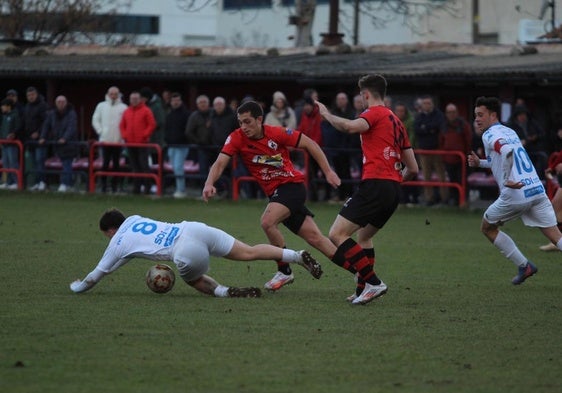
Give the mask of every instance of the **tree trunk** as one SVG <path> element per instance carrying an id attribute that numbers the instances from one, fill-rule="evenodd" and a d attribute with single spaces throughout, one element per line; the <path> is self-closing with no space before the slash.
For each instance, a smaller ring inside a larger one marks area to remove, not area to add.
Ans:
<path id="1" fill-rule="evenodd" d="M 296 31 L 295 47 L 307 47 L 313 45 L 312 33 L 312 29 L 316 5 L 316 0 L 295 0 L 295 9 L 296 15 L 295 19 Z"/>

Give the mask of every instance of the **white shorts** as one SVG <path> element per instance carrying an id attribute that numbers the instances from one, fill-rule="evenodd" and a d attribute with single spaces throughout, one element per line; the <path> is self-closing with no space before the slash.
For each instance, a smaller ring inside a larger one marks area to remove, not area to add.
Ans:
<path id="1" fill-rule="evenodd" d="M 207 272 L 209 268 L 210 255 L 215 256 L 222 257 L 230 253 L 233 247 L 235 240 L 232 236 L 221 230 L 199 222 L 184 222 L 185 226 L 179 238 L 177 239 L 172 252 L 173 261 L 177 267 L 181 277 L 188 283 L 197 279 Z"/>
<path id="2" fill-rule="evenodd" d="M 550 200 L 546 197 L 538 199 L 522 204 L 511 204 L 506 202 L 501 199 L 497 199 L 493 204 L 488 207 L 484 214 L 484 219 L 491 224 L 498 225 L 514 219 L 520 217 L 523 222 L 526 226 L 544 228 L 556 226 L 557 222 L 555 213 Z"/>

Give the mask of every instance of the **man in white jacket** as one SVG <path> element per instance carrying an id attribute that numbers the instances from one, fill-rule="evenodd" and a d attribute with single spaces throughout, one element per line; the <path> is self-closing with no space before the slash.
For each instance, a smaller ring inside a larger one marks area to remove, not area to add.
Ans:
<path id="1" fill-rule="evenodd" d="M 96 107 L 92 119 L 92 125 L 99 138 L 99 142 L 118 143 L 122 141 L 119 125 L 124 111 L 128 106 L 121 101 L 121 93 L 117 87 L 113 86 L 108 89 L 104 102 L 100 102 Z M 103 160 L 102 170 L 106 171 L 110 170 L 110 163 L 112 163 L 111 169 L 116 172 L 120 171 L 120 166 L 119 162 L 121 153 L 121 147 L 117 146 L 104 146 L 100 149 Z M 107 177 L 103 176 L 101 178 L 102 193 L 107 192 Z M 112 192 L 117 192 L 118 178 L 112 177 Z"/>

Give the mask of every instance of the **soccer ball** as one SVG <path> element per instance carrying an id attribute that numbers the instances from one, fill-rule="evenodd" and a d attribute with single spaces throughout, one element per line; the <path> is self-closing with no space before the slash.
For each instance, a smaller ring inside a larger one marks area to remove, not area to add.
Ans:
<path id="1" fill-rule="evenodd" d="M 174 272 L 171 267 L 165 264 L 158 264 L 153 266 L 147 271 L 146 278 L 146 283 L 150 290 L 156 293 L 164 293 L 168 292 L 173 288 L 175 281 L 175 276 Z"/>

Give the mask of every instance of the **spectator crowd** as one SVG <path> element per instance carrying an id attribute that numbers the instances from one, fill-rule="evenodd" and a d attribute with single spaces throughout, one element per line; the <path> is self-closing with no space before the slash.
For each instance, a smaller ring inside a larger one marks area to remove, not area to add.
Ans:
<path id="1" fill-rule="evenodd" d="M 299 130 L 321 146 L 331 166 L 343 182 L 336 191 L 328 185 L 316 163 L 312 159 L 307 167 L 309 200 L 343 203 L 357 185 L 362 163 L 360 135 L 340 133 L 328 122 L 323 120 L 314 101 L 319 100 L 328 104 L 331 113 L 350 120 L 358 117 L 365 109 L 360 95 L 350 96 L 344 91 L 335 92 L 332 97 L 320 97 L 314 88 L 306 89 L 292 104 L 283 91 L 275 91 L 271 97 L 271 104 L 251 96 L 227 101 L 224 97 L 196 96 L 192 111 L 179 92 L 167 88 L 159 94 L 147 86 L 130 92 L 126 100 L 118 87 L 112 85 L 91 115 L 91 126 L 100 144 L 98 153 L 102 170 L 108 172 L 131 171 L 131 179 L 121 176 L 100 176 L 97 189 L 102 193 L 119 193 L 148 194 L 156 192 L 154 181 L 145 176 L 159 160 L 152 145 L 159 145 L 169 169 L 168 186 L 173 187 L 172 197 L 185 198 L 189 185 L 200 188 L 228 135 L 238 127 L 236 108 L 247 101 L 257 101 L 265 112 L 264 124 Z M 75 190 L 76 175 L 73 171 L 73 162 L 83 151 L 84 141 L 79 136 L 77 111 L 65 95 L 58 95 L 51 106 L 36 87 L 30 86 L 25 90 L 25 100 L 20 100 L 17 90 L 9 89 L 1 103 L 0 131 L 2 168 L 18 170 L 21 159 L 17 145 L 6 141 L 17 140 L 24 144 L 25 166 L 24 187 L 30 182 L 29 189 L 36 192 L 55 188 L 59 193 Z M 420 169 L 419 180 L 459 183 L 466 179 L 466 164 L 458 153 L 481 152 L 481 143 L 475 135 L 471 120 L 462 116 L 456 102 L 437 102 L 431 95 L 422 95 L 410 102 L 386 98 L 383 104 L 395 112 L 404 125 L 416 154 Z M 519 99 L 512 104 L 506 124 L 517 132 L 540 176 L 548 169 L 549 156 L 560 149 L 560 123 L 552 130 L 545 129 L 524 100 Z M 431 206 L 458 205 L 462 199 L 456 187 L 404 185 L 401 203 Z M 239 164 L 234 173 L 226 170 L 219 184 L 220 192 L 229 193 L 229 177 L 248 174 L 243 165 Z M 0 183 L 0 189 L 18 190 L 15 171 L 4 171 Z M 60 168 L 54 177 L 45 165 L 51 157 L 58 157 Z M 257 197 L 260 191 L 246 183 L 240 193 L 245 197 Z M 199 172 L 186 179 L 185 163 L 189 160 Z M 304 161 L 295 154 L 293 161 L 304 170 Z M 124 148 L 123 143 L 135 145 Z"/>

